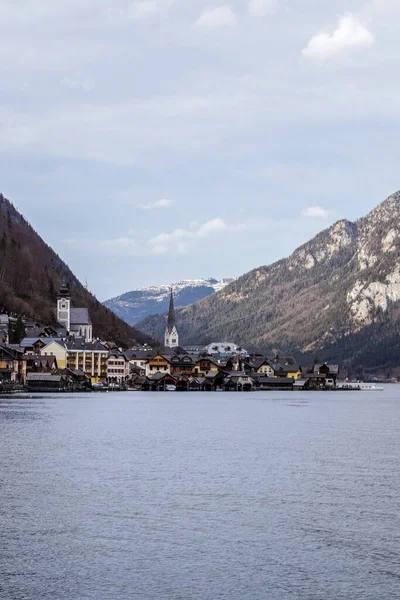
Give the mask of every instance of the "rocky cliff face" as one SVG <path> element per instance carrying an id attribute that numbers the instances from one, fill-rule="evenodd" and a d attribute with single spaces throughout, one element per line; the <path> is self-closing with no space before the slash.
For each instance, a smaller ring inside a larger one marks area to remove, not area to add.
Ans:
<path id="1" fill-rule="evenodd" d="M 391 196 L 365 217 L 354 223 L 344 220 L 338 222 L 299 248 L 288 258 L 268 266 L 262 266 L 243 276 L 218 293 L 178 312 L 178 326 L 185 342 L 206 342 L 228 338 L 253 348 L 296 350 L 303 353 L 321 353 L 325 356 L 340 356 L 342 347 L 360 362 L 363 354 L 360 341 L 367 333 L 384 345 L 389 331 L 394 331 L 398 326 L 400 313 L 400 192 Z M 138 326 L 148 333 L 159 337 L 164 325 L 164 318 L 149 318 Z"/>
<path id="2" fill-rule="evenodd" d="M 161 314 L 168 310 L 170 293 L 172 287 L 174 291 L 175 301 L 175 307 L 184 307 L 221 290 L 234 280 L 232 279 L 224 279 L 220 282 L 215 279 L 184 280 L 168 285 L 161 285 L 148 287 L 126 293 L 103 303 L 117 315 L 128 323 L 133 325 L 150 315 Z"/>

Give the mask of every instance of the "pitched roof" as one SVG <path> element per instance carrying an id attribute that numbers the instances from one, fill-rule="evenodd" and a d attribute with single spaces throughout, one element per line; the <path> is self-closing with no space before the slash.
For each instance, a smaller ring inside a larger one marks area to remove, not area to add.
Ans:
<path id="1" fill-rule="evenodd" d="M 32 381 L 47 381 L 60 382 L 62 378 L 61 375 L 55 375 L 47 373 L 28 373 L 27 376 L 26 380 L 27 382 Z"/>
<path id="2" fill-rule="evenodd" d="M 71 351 L 76 351 L 81 352 L 85 350 L 91 352 L 101 352 L 108 353 L 107 349 L 101 342 L 96 340 L 91 342 L 87 342 L 81 339 L 72 338 L 67 341 L 66 344 L 67 349 Z"/>
<path id="3" fill-rule="evenodd" d="M 70 325 L 91 325 L 91 320 L 89 314 L 88 308 L 70 308 Z"/>
<path id="4" fill-rule="evenodd" d="M 171 287 L 170 303 L 169 307 L 168 322 L 168 328 L 170 332 L 175 325 L 176 327 L 176 322 L 174 304 L 173 291 Z"/>

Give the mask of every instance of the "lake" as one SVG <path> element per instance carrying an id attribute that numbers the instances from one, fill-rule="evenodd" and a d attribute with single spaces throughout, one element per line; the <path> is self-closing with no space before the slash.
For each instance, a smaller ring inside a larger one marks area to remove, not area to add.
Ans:
<path id="1" fill-rule="evenodd" d="M 387 385 L 384 392 L 119 393 L 47 396 L 8 399 L 0 396 L 0 599 L 5 600 L 106 600 L 127 599 L 150 600 L 291 600 L 400 598 L 400 385 Z"/>

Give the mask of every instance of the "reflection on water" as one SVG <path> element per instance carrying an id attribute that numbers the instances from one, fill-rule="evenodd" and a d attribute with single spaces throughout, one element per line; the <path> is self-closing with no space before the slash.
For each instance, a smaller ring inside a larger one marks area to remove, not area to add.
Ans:
<path id="1" fill-rule="evenodd" d="M 3 459 L 0 474 L 0 598 L 8 600 L 112 600 L 121 599 L 244 600 L 398 598 L 400 572 L 398 475 L 400 464 L 400 387 L 388 386 L 384 393 L 288 393 L 152 394 L 144 393 L 0 398 L 0 441 Z"/>

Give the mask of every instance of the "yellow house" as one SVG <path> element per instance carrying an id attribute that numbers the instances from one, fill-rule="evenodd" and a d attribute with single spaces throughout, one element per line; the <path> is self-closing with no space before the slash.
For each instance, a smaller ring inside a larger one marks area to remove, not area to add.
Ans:
<path id="1" fill-rule="evenodd" d="M 194 368 L 194 373 L 204 375 L 210 372 L 215 373 L 219 371 L 219 365 L 212 359 L 208 357 L 203 357 L 196 362 Z"/>
<path id="2" fill-rule="evenodd" d="M 297 379 L 301 378 L 302 376 L 301 370 L 296 360 L 292 357 L 280 357 L 277 355 L 273 360 L 269 360 L 268 363 L 273 371 L 273 377 L 281 377 Z"/>
<path id="3" fill-rule="evenodd" d="M 158 372 L 166 374 L 171 374 L 171 363 L 170 359 L 166 356 L 159 354 L 157 354 L 152 357 L 146 362 L 146 376 L 150 377 Z"/>
<path id="4" fill-rule="evenodd" d="M 65 369 L 67 366 L 67 347 L 65 343 L 60 341 L 51 341 L 50 343 L 43 347 L 40 351 L 41 356 L 55 356 L 57 360 L 58 367 L 61 369 Z"/>
<path id="5" fill-rule="evenodd" d="M 257 368 L 257 373 L 269 377 L 274 377 L 274 371 L 266 358 Z"/>

